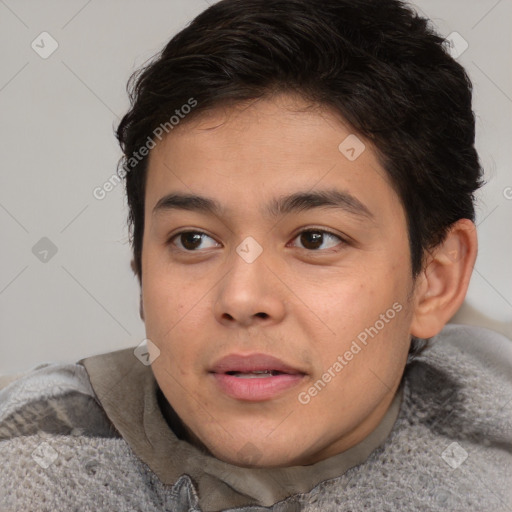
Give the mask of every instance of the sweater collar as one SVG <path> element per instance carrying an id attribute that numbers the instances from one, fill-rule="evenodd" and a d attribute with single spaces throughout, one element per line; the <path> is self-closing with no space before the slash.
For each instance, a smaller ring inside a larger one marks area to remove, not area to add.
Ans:
<path id="1" fill-rule="evenodd" d="M 399 412 L 403 389 L 401 385 L 388 410 L 378 426 L 362 441 L 346 451 L 311 465 L 279 468 L 244 468 L 221 461 L 188 442 L 180 428 L 181 422 L 159 389 L 150 367 L 143 365 L 134 355 L 132 348 L 88 358 L 80 361 L 88 373 L 93 390 L 108 417 L 135 454 L 146 463 L 164 484 L 174 485 L 181 475 L 188 474 L 197 485 L 201 509 L 207 511 L 231 507 L 255 505 L 270 506 L 293 495 L 308 492 L 322 481 L 341 476 L 349 469 L 364 462 L 374 450 L 384 443 L 391 431 Z"/>

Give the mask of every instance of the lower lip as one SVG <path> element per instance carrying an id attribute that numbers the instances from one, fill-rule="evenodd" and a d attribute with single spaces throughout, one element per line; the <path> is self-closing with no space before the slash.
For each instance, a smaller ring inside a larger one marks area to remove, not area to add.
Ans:
<path id="1" fill-rule="evenodd" d="M 303 378 L 304 374 L 281 374 L 269 377 L 253 378 L 243 378 L 237 377 L 227 374 L 213 373 L 215 380 L 225 394 L 236 399 L 250 401 L 262 401 L 271 399 L 283 392 L 297 385 Z"/>

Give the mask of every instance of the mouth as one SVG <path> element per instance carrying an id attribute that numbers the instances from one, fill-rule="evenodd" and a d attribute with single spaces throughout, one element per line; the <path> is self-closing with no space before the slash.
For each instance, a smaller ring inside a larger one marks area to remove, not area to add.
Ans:
<path id="1" fill-rule="evenodd" d="M 242 355 L 232 354 L 217 361 L 209 372 L 212 376 L 219 390 L 224 394 L 232 398 L 247 401 L 262 401 L 269 400 L 296 386 L 306 377 L 306 373 L 300 369 L 292 366 L 275 357 L 263 354 Z"/>
<path id="2" fill-rule="evenodd" d="M 226 375 L 231 375 L 235 377 L 242 378 L 266 378 L 278 375 L 287 375 L 287 373 L 274 370 L 261 370 L 259 371 L 246 372 L 230 371 L 226 372 Z"/>

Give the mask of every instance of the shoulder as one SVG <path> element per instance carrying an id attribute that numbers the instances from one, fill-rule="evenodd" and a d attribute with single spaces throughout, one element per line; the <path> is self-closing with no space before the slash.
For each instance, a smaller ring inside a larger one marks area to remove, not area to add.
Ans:
<path id="1" fill-rule="evenodd" d="M 396 486 L 409 484 L 410 488 L 424 489 L 415 497 L 425 503 L 437 502 L 445 508 L 449 505 L 461 510 L 498 510 L 502 504 L 510 500 L 510 469 L 512 465 L 512 341 L 502 335 L 484 328 L 461 325 L 447 325 L 430 343 L 423 353 L 407 365 L 404 376 L 404 392 L 401 412 L 392 441 L 387 446 L 386 456 L 395 462 L 400 480 Z"/>
<path id="2" fill-rule="evenodd" d="M 512 340 L 497 332 L 483 327 L 457 324 L 447 324 L 441 333 L 432 339 L 427 353 L 431 356 L 438 354 L 449 358 L 450 360 L 454 358 L 464 366 L 478 366 L 483 371 L 492 370 L 496 377 L 510 377 L 510 369 L 512 365 Z"/>
<path id="3" fill-rule="evenodd" d="M 508 412 L 507 404 L 512 399 L 512 341 L 499 333 L 485 328 L 465 325 L 449 324 L 435 337 L 431 339 L 428 348 L 406 368 L 406 377 L 411 387 L 428 401 L 438 403 L 440 397 L 445 400 L 450 396 L 455 397 L 467 407 L 466 414 L 477 417 L 491 413 L 497 420 L 501 414 Z"/>
<path id="4" fill-rule="evenodd" d="M 41 431 L 53 434 L 85 434 L 109 437 L 115 434 L 114 429 L 97 401 L 86 371 L 82 364 L 45 364 L 10 382 L 0 390 L 0 441 L 19 436 L 35 434 Z"/>
<path id="5" fill-rule="evenodd" d="M 141 510 L 156 512 L 164 506 L 169 510 L 185 510 L 184 503 L 190 503 L 190 510 L 200 510 L 191 506 L 198 501 L 192 483 L 185 474 L 170 488 L 163 484 L 149 466 L 139 459 L 126 441 L 115 428 L 99 400 L 86 367 L 81 364 L 51 364 L 42 366 L 11 382 L 0 391 L 0 510 L 81 510 L 85 511 L 114 510 Z M 84 360 L 84 364 L 97 371 L 104 370 L 105 377 L 117 379 L 131 362 L 127 351 L 105 354 Z M 132 379 L 128 378 L 123 383 L 131 383 Z"/>
<path id="6" fill-rule="evenodd" d="M 410 399 L 414 401 L 414 406 L 430 427 L 445 428 L 447 432 L 458 437 L 466 435 L 474 441 L 484 441 L 509 442 L 512 435 L 510 406 L 512 398 L 512 341 L 500 334 L 485 328 L 463 325 L 449 324 L 435 337 L 430 340 L 430 345 L 420 356 L 407 366 L 405 376 L 409 392 Z"/>

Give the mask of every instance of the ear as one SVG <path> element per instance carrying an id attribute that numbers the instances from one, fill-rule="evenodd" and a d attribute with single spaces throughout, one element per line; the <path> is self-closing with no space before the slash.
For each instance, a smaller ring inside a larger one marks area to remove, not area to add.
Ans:
<path id="1" fill-rule="evenodd" d="M 476 259 L 478 245 L 475 225 L 468 219 L 461 219 L 452 225 L 443 243 L 427 253 L 422 271 L 416 281 L 414 296 L 414 312 L 411 327 L 411 335 L 421 338 L 429 338 L 438 334 L 459 308 L 464 300 Z"/>

